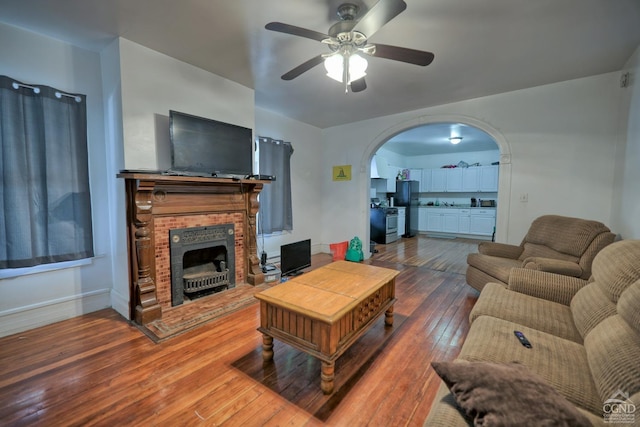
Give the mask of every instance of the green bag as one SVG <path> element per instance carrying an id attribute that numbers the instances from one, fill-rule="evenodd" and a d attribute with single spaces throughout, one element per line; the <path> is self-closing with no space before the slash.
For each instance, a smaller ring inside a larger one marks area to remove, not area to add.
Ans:
<path id="1" fill-rule="evenodd" d="M 351 240 L 349 244 L 349 248 L 347 249 L 345 258 L 347 261 L 358 262 L 363 261 L 364 255 L 362 248 L 362 243 L 360 239 L 356 236 Z"/>

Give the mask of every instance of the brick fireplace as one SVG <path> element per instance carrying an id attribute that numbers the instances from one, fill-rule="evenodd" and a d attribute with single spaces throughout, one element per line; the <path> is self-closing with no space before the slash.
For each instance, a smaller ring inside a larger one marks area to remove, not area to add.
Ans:
<path id="1" fill-rule="evenodd" d="M 172 259 L 171 239 L 181 241 L 175 234 L 187 231 L 200 235 L 213 233 L 215 242 L 209 245 L 196 241 L 194 247 L 180 252 L 180 256 L 192 260 L 191 249 L 204 250 L 204 262 L 187 262 L 187 271 L 213 269 L 220 270 L 220 260 L 224 261 L 223 268 L 227 268 L 227 262 L 232 261 L 233 283 L 229 282 L 226 286 L 231 287 L 241 283 L 256 285 L 264 283 L 264 276 L 259 266 L 256 242 L 256 214 L 258 210 L 257 197 L 266 181 L 250 180 L 233 180 L 213 178 L 173 176 L 154 174 L 123 172 L 117 176 L 124 179 L 126 187 L 130 290 L 130 316 L 137 324 L 144 324 L 162 318 L 162 311 L 182 303 L 181 298 L 172 287 Z M 226 235 L 224 243 L 214 237 L 222 235 L 219 230 L 223 230 Z M 207 285 L 214 290 L 221 290 L 222 285 Z M 177 253 L 174 247 L 174 259 Z"/>

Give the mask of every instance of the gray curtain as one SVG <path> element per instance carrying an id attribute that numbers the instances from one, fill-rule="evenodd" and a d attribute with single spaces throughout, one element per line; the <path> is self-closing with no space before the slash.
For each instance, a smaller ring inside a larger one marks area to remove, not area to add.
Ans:
<path id="1" fill-rule="evenodd" d="M 0 268 L 16 268 L 63 261 L 76 260 L 93 256 L 93 246 L 88 168 L 86 114 L 86 99 L 84 95 L 64 96 L 62 92 L 50 87 L 32 84 L 26 87 L 20 82 L 5 76 L 0 76 L 0 215 Z"/>
<path id="2" fill-rule="evenodd" d="M 276 179 L 269 184 L 265 184 L 259 196 L 260 205 L 258 227 L 259 233 L 266 234 L 282 231 L 291 231 L 293 227 L 291 192 L 290 160 L 293 150 L 291 143 L 266 137 L 258 137 L 259 159 L 259 174 L 274 175 Z"/>

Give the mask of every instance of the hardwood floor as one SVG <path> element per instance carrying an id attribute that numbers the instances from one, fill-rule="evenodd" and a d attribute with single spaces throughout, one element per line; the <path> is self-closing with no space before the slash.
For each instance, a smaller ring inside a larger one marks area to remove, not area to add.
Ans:
<path id="1" fill-rule="evenodd" d="M 100 425 L 119 426 L 130 425 L 323 426 L 422 426 L 440 381 L 430 367 L 431 360 L 450 360 L 456 356 L 468 330 L 468 315 L 478 293 L 465 283 L 464 274 L 466 253 L 476 251 L 477 241 L 433 239 L 420 236 L 388 245 L 377 245 L 379 252 L 366 262 L 401 271 L 396 283 L 395 321 L 392 328 L 384 328 L 384 316 L 336 362 L 335 394 L 324 396 L 319 385 L 320 361 L 274 339 L 274 362 L 263 366 L 261 351 L 262 337 L 256 330 L 259 325 L 259 307 L 257 303 L 163 342 L 156 344 L 114 311 L 109 309 L 0 339 L 0 425 Z M 314 256 L 314 265 L 330 262 L 327 255 Z"/>

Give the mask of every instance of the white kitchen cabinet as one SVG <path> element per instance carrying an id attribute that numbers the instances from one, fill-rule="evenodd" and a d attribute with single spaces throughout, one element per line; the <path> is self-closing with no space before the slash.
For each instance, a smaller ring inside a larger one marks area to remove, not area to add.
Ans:
<path id="1" fill-rule="evenodd" d="M 398 235 L 399 239 L 405 232 L 406 222 L 406 208 L 402 207 L 398 207 Z"/>
<path id="2" fill-rule="evenodd" d="M 432 185 L 432 171 L 429 169 L 425 169 L 422 171 L 421 190 L 423 192 L 427 192 L 431 191 Z"/>
<path id="3" fill-rule="evenodd" d="M 420 208 L 420 231 L 449 233 L 454 234 L 465 234 L 484 236 L 491 236 L 494 231 L 496 216 L 496 209 L 466 209 L 448 208 Z"/>
<path id="4" fill-rule="evenodd" d="M 444 209 L 444 212 L 442 214 L 443 219 L 442 224 L 442 231 L 449 233 L 458 233 L 459 229 L 459 214 L 457 209 Z"/>
<path id="5" fill-rule="evenodd" d="M 371 181 L 371 188 L 375 189 L 376 193 L 382 192 L 386 192 L 387 184 L 387 180 L 383 178 L 372 178 Z"/>
<path id="6" fill-rule="evenodd" d="M 484 192 L 498 192 L 498 183 L 499 165 L 492 165 L 490 166 L 484 166 L 480 167 L 479 187 L 479 191 Z"/>
<path id="7" fill-rule="evenodd" d="M 424 208 L 419 208 L 418 211 L 418 231 L 428 231 L 428 209 Z"/>
<path id="8" fill-rule="evenodd" d="M 470 234 L 482 235 L 487 236 L 492 236 L 493 234 L 496 222 L 496 213 L 495 209 L 471 209 L 470 216 Z"/>
<path id="9" fill-rule="evenodd" d="M 396 179 L 394 178 L 388 178 L 386 184 L 387 184 L 386 187 L 387 192 L 391 193 L 395 193 L 396 191 Z"/>
<path id="10" fill-rule="evenodd" d="M 431 169 L 431 181 L 430 192 L 446 192 L 447 173 L 447 169 Z"/>
<path id="11" fill-rule="evenodd" d="M 441 192 L 458 192 L 462 191 L 462 169 L 458 168 L 442 168 L 438 169 L 431 169 L 430 171 L 431 179 L 430 186 L 422 191 Z"/>
<path id="12" fill-rule="evenodd" d="M 458 225 L 458 232 L 462 234 L 470 234 L 470 210 L 468 209 L 461 209 L 457 212 L 459 212 Z"/>
<path id="13" fill-rule="evenodd" d="M 426 215 L 426 231 L 437 232 L 457 233 L 459 228 L 458 221 L 458 209 L 444 208 L 427 208 L 423 209 Z"/>
<path id="14" fill-rule="evenodd" d="M 451 192 L 462 192 L 462 168 L 446 168 L 446 190 L 444 191 Z"/>
<path id="15" fill-rule="evenodd" d="M 418 192 L 428 191 L 422 187 L 422 180 L 423 170 L 421 169 L 409 169 L 409 179 L 413 181 L 418 181 L 419 185 L 419 187 Z"/>
<path id="16" fill-rule="evenodd" d="M 481 167 L 470 167 L 462 169 L 462 192 L 476 192 L 480 190 L 480 175 Z"/>
<path id="17" fill-rule="evenodd" d="M 439 209 L 424 209 L 426 216 L 426 224 L 425 231 L 442 231 L 443 225 L 443 218 Z"/>
<path id="18" fill-rule="evenodd" d="M 420 191 L 425 192 L 498 192 L 498 180 L 499 166 L 495 165 L 489 166 L 481 166 L 465 168 L 454 168 L 424 169 L 422 172 L 422 185 Z"/>

